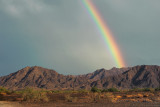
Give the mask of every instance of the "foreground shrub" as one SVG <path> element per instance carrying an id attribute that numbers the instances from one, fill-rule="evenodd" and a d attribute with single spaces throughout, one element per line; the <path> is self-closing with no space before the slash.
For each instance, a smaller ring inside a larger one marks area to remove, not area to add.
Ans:
<path id="1" fill-rule="evenodd" d="M 63 93 L 61 91 L 57 90 L 52 90 L 52 93 Z"/>
<path id="2" fill-rule="evenodd" d="M 0 87 L 0 92 L 6 92 L 8 90 L 6 88 L 2 87 Z"/>
<path id="3" fill-rule="evenodd" d="M 84 89 L 80 90 L 78 90 L 77 93 L 89 93 L 89 91 Z"/>
<path id="4" fill-rule="evenodd" d="M 108 89 L 103 89 L 102 92 L 108 92 Z"/>
<path id="5" fill-rule="evenodd" d="M 23 100 L 26 101 L 48 101 L 49 100 L 45 91 L 39 90 L 35 90 L 31 88 L 27 88 L 25 89 L 20 92 L 22 95 Z"/>
<path id="6" fill-rule="evenodd" d="M 3 87 L 0 87 L 0 93 L 5 93 L 10 94 L 11 92 L 11 91 Z"/>
<path id="7" fill-rule="evenodd" d="M 131 92 L 136 92 L 143 91 L 139 88 L 134 88 L 129 90 Z"/>
<path id="8" fill-rule="evenodd" d="M 156 88 L 155 87 L 155 91 L 160 91 L 160 87 Z"/>
<path id="9" fill-rule="evenodd" d="M 91 90 L 91 92 L 101 92 L 101 90 L 96 87 L 92 87 Z"/>
<path id="10" fill-rule="evenodd" d="M 73 97 L 69 94 L 66 94 L 65 96 L 65 100 L 68 102 L 77 102 L 78 100 L 78 98 L 77 97 Z"/>
<path id="11" fill-rule="evenodd" d="M 134 92 L 145 92 L 154 91 L 156 89 L 148 88 L 132 88 L 134 89 L 130 89 L 129 91 Z"/>
<path id="12" fill-rule="evenodd" d="M 118 92 L 120 91 L 116 88 L 110 88 L 109 87 L 108 92 Z"/>
<path id="13" fill-rule="evenodd" d="M 152 89 L 148 88 L 143 88 L 142 91 L 149 92 L 147 91 L 152 91 Z"/>

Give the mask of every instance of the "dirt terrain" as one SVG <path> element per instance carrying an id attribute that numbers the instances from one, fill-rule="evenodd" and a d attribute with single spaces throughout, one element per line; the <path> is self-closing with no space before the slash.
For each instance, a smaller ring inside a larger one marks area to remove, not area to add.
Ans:
<path id="1" fill-rule="evenodd" d="M 160 105 L 160 103 L 156 102 L 149 103 L 147 102 L 127 102 L 123 103 L 125 102 L 117 103 L 106 103 L 108 102 L 104 103 L 50 103 L 52 102 L 48 103 L 28 103 L 24 102 L 26 103 L 22 102 L 24 103 L 20 102 L 12 102 L 4 101 L 0 101 L 0 107 L 159 107 Z"/>
<path id="2" fill-rule="evenodd" d="M 1 95 L 0 107 L 156 107 L 160 106 L 160 93 L 159 91 L 157 92 L 114 92 L 96 93 L 88 92 L 78 93 L 74 92 L 70 93 L 48 93 L 48 95 L 47 95 L 49 99 L 48 101 L 23 101 L 23 99 L 17 94 L 18 95 L 12 94 L 9 95 L 5 94 Z"/>

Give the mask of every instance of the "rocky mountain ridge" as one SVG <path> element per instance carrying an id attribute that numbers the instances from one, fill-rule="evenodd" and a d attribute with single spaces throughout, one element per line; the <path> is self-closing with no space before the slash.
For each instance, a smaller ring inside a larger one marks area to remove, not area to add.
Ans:
<path id="1" fill-rule="evenodd" d="M 62 90 L 70 90 L 89 89 L 95 86 L 99 88 L 104 89 L 114 87 L 121 89 L 140 88 L 148 87 L 152 88 L 156 88 L 160 86 L 160 66 L 154 65 L 139 65 L 139 66 L 124 68 L 113 68 L 109 70 L 101 69 L 95 71 L 95 72 L 82 75 L 66 75 L 60 74 L 53 70 L 40 67 L 36 66 L 32 67 L 26 67 L 14 73 L 12 73 L 6 76 L 0 77 L 0 86 L 2 86 L 7 87 L 7 88 L 16 90 L 17 89 L 21 89 L 27 87 L 43 88 L 47 89 Z"/>

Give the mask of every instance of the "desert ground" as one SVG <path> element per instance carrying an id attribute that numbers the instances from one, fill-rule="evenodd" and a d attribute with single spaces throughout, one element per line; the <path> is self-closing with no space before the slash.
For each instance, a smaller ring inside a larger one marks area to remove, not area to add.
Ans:
<path id="1" fill-rule="evenodd" d="M 0 101 L 0 107 L 159 107 L 160 105 L 160 103 L 156 102 L 129 102 L 113 103 L 97 103 L 99 102 L 95 103 L 70 103 L 72 102 L 68 103 L 50 103 L 52 102 L 46 103 L 35 103 L 31 102 L 33 103 L 19 102 L 4 101 Z"/>
<path id="2" fill-rule="evenodd" d="M 160 105 L 160 91 L 151 90 L 147 89 L 125 91 L 109 92 L 101 92 L 97 91 L 97 92 L 81 90 L 82 91 L 57 91 L 45 90 L 41 90 L 27 89 L 19 91 L 15 91 L 11 92 L 7 90 L 5 90 L 2 87 L 0 95 L 0 107 L 159 107 Z M 3 93 L 2 90 L 2 89 L 3 89 Z"/>

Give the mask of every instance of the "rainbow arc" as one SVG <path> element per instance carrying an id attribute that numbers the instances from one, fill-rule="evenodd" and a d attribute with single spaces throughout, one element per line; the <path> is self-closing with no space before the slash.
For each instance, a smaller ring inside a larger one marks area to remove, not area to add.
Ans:
<path id="1" fill-rule="evenodd" d="M 105 22 L 98 11 L 98 10 L 92 2 L 92 0 L 82 0 L 88 12 L 91 16 L 95 23 L 96 23 L 97 27 L 99 30 L 103 39 L 111 54 L 113 58 L 114 59 L 117 66 L 118 67 L 125 67 L 125 65 L 126 65 L 121 53 L 117 44 L 109 28 L 105 23 Z"/>

